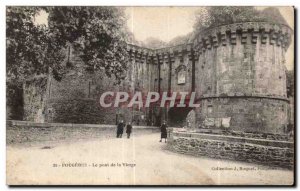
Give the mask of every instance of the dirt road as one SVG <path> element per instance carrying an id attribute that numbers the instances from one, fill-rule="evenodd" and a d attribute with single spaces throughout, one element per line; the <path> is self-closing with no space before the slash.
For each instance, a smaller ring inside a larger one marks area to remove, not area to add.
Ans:
<path id="1" fill-rule="evenodd" d="M 97 140 L 83 141 L 77 141 L 70 143 L 50 143 L 27 147 L 7 146 L 7 184 L 70 184 L 121 185 L 144 185 L 161 184 L 165 185 L 184 184 L 200 185 L 223 184 L 293 184 L 293 172 L 288 170 L 276 169 L 266 169 L 267 167 L 260 166 L 253 164 L 219 160 L 209 158 L 188 156 L 171 152 L 166 149 L 166 143 L 159 143 L 159 133 L 154 133 L 130 138 Z"/>

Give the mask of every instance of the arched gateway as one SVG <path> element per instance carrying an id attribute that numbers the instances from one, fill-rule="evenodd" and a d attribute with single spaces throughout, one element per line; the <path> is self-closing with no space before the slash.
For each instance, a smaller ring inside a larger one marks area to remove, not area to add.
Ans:
<path id="1" fill-rule="evenodd" d="M 170 126 L 175 127 L 188 127 L 190 128 L 192 124 L 191 117 L 188 120 L 188 116 L 191 111 L 193 111 L 193 108 L 186 107 L 182 108 L 174 107 L 175 108 L 170 108 L 168 112 L 168 122 Z"/>

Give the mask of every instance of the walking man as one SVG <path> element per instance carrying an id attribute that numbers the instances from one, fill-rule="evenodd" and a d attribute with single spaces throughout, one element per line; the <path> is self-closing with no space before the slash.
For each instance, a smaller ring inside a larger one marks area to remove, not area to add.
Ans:
<path id="1" fill-rule="evenodd" d="M 131 132 L 132 134 L 132 127 L 131 122 L 129 122 L 126 127 L 127 138 L 129 139 L 130 137 Z"/>
<path id="2" fill-rule="evenodd" d="M 121 122 L 118 124 L 117 129 L 117 138 L 122 138 L 123 130 L 125 125 L 124 124 L 122 119 Z"/>

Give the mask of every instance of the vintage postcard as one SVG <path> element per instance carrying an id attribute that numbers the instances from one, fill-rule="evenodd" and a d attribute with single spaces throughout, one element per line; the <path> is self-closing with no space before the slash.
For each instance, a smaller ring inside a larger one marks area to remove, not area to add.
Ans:
<path id="1" fill-rule="evenodd" d="M 164 185 L 278 185 L 293 186 L 295 178 L 295 153 L 294 116 L 295 110 L 294 33 L 294 7 L 221 6 L 201 7 L 131 7 L 96 6 L 6 6 L 6 185 L 113 185 L 117 186 Z"/>

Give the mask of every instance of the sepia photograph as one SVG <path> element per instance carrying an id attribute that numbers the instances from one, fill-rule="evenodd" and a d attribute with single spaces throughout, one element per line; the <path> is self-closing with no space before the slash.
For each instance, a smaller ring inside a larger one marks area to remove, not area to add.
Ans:
<path id="1" fill-rule="evenodd" d="M 8 186 L 76 185 L 121 186 L 295 186 L 295 139 L 295 41 L 295 8 L 291 6 L 98 6 L 9 6 L 5 6 L 6 55 L 6 182 Z"/>

